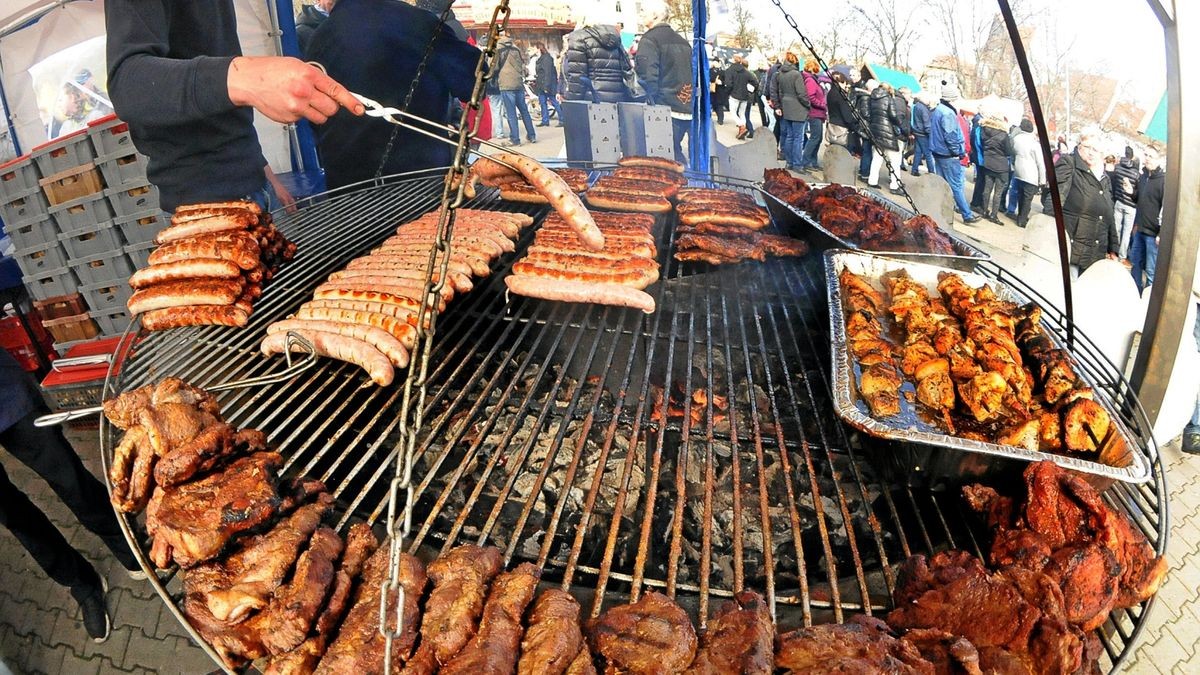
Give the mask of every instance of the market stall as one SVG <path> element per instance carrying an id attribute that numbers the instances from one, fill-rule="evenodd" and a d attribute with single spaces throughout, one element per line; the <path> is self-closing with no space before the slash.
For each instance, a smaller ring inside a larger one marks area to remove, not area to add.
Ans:
<path id="1" fill-rule="evenodd" d="M 1149 420 L 1124 376 L 1066 316 L 977 248 L 903 204 L 851 187 L 810 183 L 777 171 L 754 183 L 709 174 L 704 3 L 695 3 L 695 109 L 689 170 L 664 158 L 626 157 L 617 165 L 548 166 L 485 144 L 469 170 L 470 130 L 458 130 L 454 167 L 375 179 L 301 201 L 296 212 L 264 213 L 245 203 L 180 207 L 135 280 L 127 357 L 107 377 L 99 442 L 121 524 L 161 600 L 224 670 L 379 672 L 381 663 L 426 672 L 593 672 L 598 669 L 794 673 L 832 663 L 867 669 L 896 661 L 917 669 L 971 664 L 1111 672 L 1132 654 L 1162 578 L 1169 518 L 1164 475 Z M 369 113 L 407 124 L 402 114 L 368 105 Z"/>

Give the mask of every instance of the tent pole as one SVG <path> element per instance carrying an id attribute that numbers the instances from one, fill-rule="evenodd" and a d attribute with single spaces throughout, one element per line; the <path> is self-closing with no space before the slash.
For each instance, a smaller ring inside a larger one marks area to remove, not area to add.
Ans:
<path id="1" fill-rule="evenodd" d="M 705 0 L 692 0 L 693 20 L 692 53 L 693 76 L 692 117 L 688 138 L 690 167 L 693 171 L 705 173 L 709 171 L 711 124 L 711 105 L 709 87 L 709 64 L 706 49 L 706 35 L 707 17 Z"/>
<path id="2" fill-rule="evenodd" d="M 292 14 L 292 2 L 288 0 L 266 0 L 278 54 L 302 58 L 299 47 L 295 23 L 295 18 Z M 311 171 L 319 169 L 319 164 L 312 127 L 305 119 L 285 126 L 288 130 L 292 169 L 298 171 Z"/>

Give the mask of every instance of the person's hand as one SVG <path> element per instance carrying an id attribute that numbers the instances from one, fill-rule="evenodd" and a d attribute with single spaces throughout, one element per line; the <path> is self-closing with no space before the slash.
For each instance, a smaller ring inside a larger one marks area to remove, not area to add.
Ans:
<path id="1" fill-rule="evenodd" d="M 297 211 L 296 203 L 295 199 L 268 165 L 264 168 L 265 174 L 278 200 L 284 207 L 286 213 L 291 214 Z"/>
<path id="2" fill-rule="evenodd" d="M 252 107 L 274 121 L 288 123 L 304 118 L 316 124 L 323 124 L 342 107 L 357 115 L 363 114 L 364 106 L 343 86 L 312 65 L 291 57 L 241 57 L 234 58 L 228 71 L 227 84 L 230 99 L 235 105 Z"/>

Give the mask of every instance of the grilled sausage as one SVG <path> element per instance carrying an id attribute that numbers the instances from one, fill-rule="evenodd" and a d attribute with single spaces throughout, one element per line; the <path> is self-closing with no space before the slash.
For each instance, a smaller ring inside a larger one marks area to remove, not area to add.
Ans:
<path id="1" fill-rule="evenodd" d="M 464 222 L 460 221 L 455 222 L 454 237 L 480 237 L 489 239 L 506 250 L 510 247 L 514 246 L 513 241 L 517 238 L 516 234 L 510 237 L 505 230 L 491 223 L 485 223 L 481 221 L 477 223 Z M 419 221 L 400 226 L 397 230 L 397 236 L 420 234 L 427 236 L 432 243 L 438 230 L 437 223 L 430 221 Z M 515 229 L 515 225 L 510 224 L 509 227 Z"/>
<path id="2" fill-rule="evenodd" d="M 654 244 L 655 240 L 654 236 L 647 231 L 641 229 L 635 226 L 628 228 L 615 228 L 611 229 L 606 232 L 606 238 L 617 240 L 631 240 Z M 561 228 L 551 226 L 543 228 L 535 237 L 546 236 L 572 236 L 574 235 Z"/>
<path id="3" fill-rule="evenodd" d="M 214 258 L 228 260 L 238 265 L 241 269 L 248 270 L 253 269 L 260 264 L 261 249 L 252 236 L 244 232 L 232 231 L 226 233 L 182 239 L 160 246 L 150 254 L 148 261 L 151 265 L 163 264 L 200 258 Z"/>
<path id="4" fill-rule="evenodd" d="M 377 313 L 392 317 L 415 328 L 417 324 L 417 313 L 420 308 L 411 308 L 392 303 L 375 300 L 336 298 L 324 298 L 309 301 L 303 304 L 298 312 L 308 309 L 336 309 Z M 429 322 L 427 318 L 427 327 Z"/>
<path id="5" fill-rule="evenodd" d="M 586 193 L 586 197 L 588 204 L 595 207 L 615 210 L 648 213 L 668 213 L 672 208 L 671 202 L 666 197 L 637 194 L 594 188 Z"/>
<path id="6" fill-rule="evenodd" d="M 578 195 L 574 193 L 562 178 L 532 158 L 512 153 L 499 153 L 494 157 L 518 169 L 524 177 L 526 181 L 548 197 L 551 205 L 573 229 L 585 245 L 594 250 L 603 249 L 604 237 Z M 486 170 L 494 170 L 487 166 Z M 480 160 L 489 164 L 494 163 Z"/>
<path id="7" fill-rule="evenodd" d="M 162 244 L 200 235 L 231 231 L 238 231 L 246 229 L 253 224 L 254 214 L 244 213 L 239 215 L 223 215 L 210 217 L 173 224 L 162 230 L 155 236 L 155 243 Z"/>
<path id="8" fill-rule="evenodd" d="M 625 253 L 631 256 L 652 257 L 656 256 L 656 247 L 650 243 L 629 240 L 623 241 L 614 240 L 606 245 L 605 251 L 612 253 Z M 563 252 L 589 252 L 579 246 L 577 240 L 564 237 L 555 237 L 548 236 L 537 238 L 534 243 L 536 247 L 550 248 Z"/>
<path id="9" fill-rule="evenodd" d="M 599 191 L 611 190 L 649 196 L 660 196 L 668 198 L 675 196 L 679 189 L 679 185 L 674 182 L 655 180 L 651 178 L 642 179 L 624 178 L 612 176 L 606 176 L 598 181 L 591 189 Z"/>
<path id="10" fill-rule="evenodd" d="M 394 268 L 411 269 L 419 270 L 423 273 L 428 266 L 428 254 L 418 254 L 398 255 L 390 254 L 379 254 L 366 256 L 352 260 L 346 265 L 345 270 Z M 469 277 L 473 276 L 473 268 L 461 259 L 457 260 L 452 256 L 449 262 L 448 269 L 449 273 Z"/>
<path id="11" fill-rule="evenodd" d="M 641 246 L 614 249 L 613 244 L 607 244 L 605 250 L 597 252 L 563 248 L 551 245 L 538 245 L 529 246 L 525 259 L 535 259 L 542 256 L 560 256 L 564 255 L 579 256 L 581 260 L 586 260 L 595 265 L 618 263 L 631 260 L 649 261 L 652 265 L 656 265 L 653 256 L 646 254 L 638 254 L 637 249 Z"/>
<path id="12" fill-rule="evenodd" d="M 381 351 L 395 367 L 404 368 L 409 364 L 409 352 L 396 337 L 386 331 L 368 324 L 362 324 L 310 319 L 288 319 L 271 324 L 267 328 L 267 334 L 270 335 L 291 330 L 299 332 L 315 331 L 335 334 L 363 341 Z"/>
<path id="13" fill-rule="evenodd" d="M 142 325 L 146 330 L 155 331 L 184 327 L 213 325 L 220 326 L 242 327 L 246 325 L 249 314 L 238 306 L 204 305 L 200 306 L 184 306 L 148 311 L 141 317 Z"/>
<path id="14" fill-rule="evenodd" d="M 290 331 L 306 339 L 312 344 L 317 355 L 336 359 L 355 364 L 364 369 L 374 383 L 380 386 L 389 386 L 394 379 L 394 369 L 387 356 L 374 347 L 364 341 L 333 333 L 303 329 Z M 264 355 L 282 353 L 287 349 L 287 331 L 266 336 L 259 347 Z M 303 346 L 295 343 L 292 347 L 292 352 L 305 352 Z"/>
<path id="15" fill-rule="evenodd" d="M 641 290 L 618 284 L 589 282 L 559 279 L 511 275 L 504 279 L 510 291 L 515 294 L 549 300 L 611 305 L 636 308 L 648 313 L 654 312 L 656 307 L 653 297 Z"/>
<path id="16" fill-rule="evenodd" d="M 485 277 L 491 274 L 491 269 L 488 261 L 466 252 L 452 251 L 450 256 L 449 269 L 462 272 L 470 275 Z M 377 252 L 373 252 L 364 258 L 377 261 L 392 262 L 417 262 L 422 265 L 428 265 L 428 251 L 411 251 L 399 249 L 388 249 Z M 353 262 L 347 265 L 348 268 L 354 266 Z"/>
<path id="17" fill-rule="evenodd" d="M 150 266 L 136 271 L 129 279 L 130 288 L 138 289 L 160 283 L 185 279 L 202 279 L 207 278 L 230 279 L 240 277 L 241 269 L 231 261 L 209 258 L 192 259 Z"/>
<path id="18" fill-rule="evenodd" d="M 231 305 L 241 296 L 245 285 L 241 278 L 230 280 L 191 280 L 168 282 L 141 289 L 134 293 L 128 302 L 128 308 L 131 313 L 138 314 L 160 309 L 196 305 Z"/>
<path id="19" fill-rule="evenodd" d="M 178 206 L 175 211 L 176 214 L 185 213 L 213 208 L 233 208 L 245 210 L 257 215 L 262 214 L 262 209 L 256 202 L 245 200 L 236 200 L 238 201 L 215 202 L 191 204 Z"/>
<path id="20" fill-rule="evenodd" d="M 476 238 L 463 238 L 455 237 L 451 244 L 451 252 L 475 257 L 486 262 L 493 260 L 504 253 L 495 243 L 488 240 Z M 397 235 L 372 251 L 381 253 L 396 252 L 402 253 L 414 250 L 426 251 L 433 245 L 431 240 L 418 235 L 404 237 Z"/>
<path id="21" fill-rule="evenodd" d="M 368 277 L 355 277 L 324 282 L 317 287 L 318 289 L 333 288 L 360 288 L 368 290 L 376 289 L 386 292 L 410 294 L 415 298 L 421 298 L 424 291 L 424 280 L 403 279 L 386 276 L 370 276 Z M 443 304 L 454 298 L 454 291 L 449 285 L 445 285 L 438 294 Z"/>
<path id="22" fill-rule="evenodd" d="M 421 308 L 422 302 L 407 295 L 398 295 L 386 292 L 355 289 L 351 288 L 330 288 L 315 290 L 314 295 L 315 300 L 347 300 L 384 303 L 398 306 L 409 309 L 415 313 Z"/>
<path id="23" fill-rule="evenodd" d="M 211 218 L 222 217 L 236 217 L 244 215 L 251 216 L 251 225 L 258 223 L 258 216 L 248 210 L 237 207 L 210 207 L 208 208 L 191 210 L 182 212 L 178 212 L 171 217 L 171 224 L 178 224 Z"/>
<path id="24" fill-rule="evenodd" d="M 426 274 L 424 269 L 411 269 L 391 267 L 383 265 L 378 267 L 365 267 L 338 271 L 329 275 L 328 280 L 333 281 L 356 278 L 379 276 L 424 281 Z M 450 272 L 447 276 L 447 282 L 456 292 L 468 292 L 473 289 L 473 284 L 468 276 Z M 436 272 L 431 276 L 431 280 L 435 282 L 440 278 Z"/>
<path id="25" fill-rule="evenodd" d="M 636 256 L 612 257 L 592 256 L 586 253 L 566 252 L 540 249 L 536 251 L 531 251 L 521 262 L 527 261 L 537 264 L 550 263 L 556 265 L 562 265 L 566 269 L 575 268 L 587 271 L 595 269 L 606 271 L 657 271 L 658 263 L 651 258 Z"/>
<path id="26" fill-rule="evenodd" d="M 371 326 L 384 330 L 397 339 L 410 352 L 415 346 L 417 334 L 414 315 L 409 314 L 402 318 L 376 311 L 353 309 L 348 305 L 344 307 L 318 305 L 310 302 L 296 311 L 296 318 L 320 321 L 330 321 Z M 407 317 L 412 317 L 412 324 L 407 321 Z"/>
<path id="27" fill-rule="evenodd" d="M 456 248 L 463 245 L 476 244 L 486 247 L 490 251 L 495 251 L 495 255 L 515 251 L 515 245 L 512 240 L 505 236 L 497 230 L 481 230 L 475 231 L 459 229 L 457 225 L 451 240 L 452 246 Z M 417 229 L 407 230 L 402 227 L 399 233 L 385 240 L 384 245 L 392 243 L 409 244 L 419 242 L 432 246 L 435 240 L 436 235 L 433 229 Z"/>
<path id="28" fill-rule="evenodd" d="M 682 187 L 686 185 L 688 181 L 684 176 L 673 171 L 641 166 L 637 167 L 629 166 L 618 166 L 611 175 L 620 178 L 631 178 L 639 180 L 655 180 L 661 182 L 668 182 L 676 184 Z"/>
<path id="29" fill-rule="evenodd" d="M 598 268 L 584 268 L 552 262 L 541 262 L 521 261 L 513 265 L 513 274 L 518 276 L 537 277 L 609 284 L 618 284 L 642 290 L 658 280 L 658 271 L 653 269 L 647 270 L 621 270 Z"/>
<path id="30" fill-rule="evenodd" d="M 619 166 L 628 167 L 644 167 L 672 171 L 681 174 L 684 172 L 684 165 L 672 159 L 662 157 L 650 156 L 627 156 L 620 158 L 617 162 Z"/>

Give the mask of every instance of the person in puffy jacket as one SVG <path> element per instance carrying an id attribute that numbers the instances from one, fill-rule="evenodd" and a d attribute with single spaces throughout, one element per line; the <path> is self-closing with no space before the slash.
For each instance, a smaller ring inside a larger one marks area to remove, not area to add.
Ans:
<path id="1" fill-rule="evenodd" d="M 802 75 L 810 104 L 809 114 L 807 125 L 808 138 L 803 147 L 801 160 L 799 168 L 803 171 L 819 170 L 820 166 L 817 157 L 823 137 L 823 126 L 828 116 L 827 105 L 827 90 L 821 81 L 822 77 L 828 82 L 824 75 L 819 75 L 820 68 L 816 60 L 811 58 L 806 61 Z"/>
<path id="2" fill-rule="evenodd" d="M 878 188 L 880 171 L 885 167 L 885 156 L 892 168 L 889 178 L 889 187 L 893 192 L 898 191 L 899 186 L 897 173 L 900 169 L 901 156 L 899 139 L 897 133 L 900 123 L 893 96 L 886 85 L 880 85 L 872 91 L 868 103 L 868 115 L 866 119 L 875 143 L 875 153 L 872 159 L 868 181 L 870 187 Z"/>
<path id="3" fill-rule="evenodd" d="M 1054 168 L 1062 201 L 1065 228 L 1071 238 L 1071 273 L 1075 278 L 1093 264 L 1107 257 L 1115 260 L 1119 246 L 1119 238 L 1115 226 L 1111 183 L 1103 172 L 1103 154 L 1099 147 L 1100 133 L 1098 127 L 1083 130 L 1074 153 L 1062 156 Z"/>
<path id="4" fill-rule="evenodd" d="M 1153 284 L 1158 253 L 1158 241 L 1165 186 L 1165 173 L 1162 167 L 1162 161 L 1156 150 L 1148 147 L 1145 152 L 1143 167 L 1136 189 L 1137 201 L 1134 230 L 1130 244 L 1129 255 L 1132 266 L 1131 272 L 1140 293 Z"/>
<path id="5" fill-rule="evenodd" d="M 915 100 L 911 110 L 912 129 L 915 145 L 914 159 L 911 169 L 912 176 L 919 175 L 920 166 L 924 163 L 927 173 L 936 173 L 936 170 L 930 145 L 931 118 L 932 110 L 927 100 L 929 95 L 923 91 L 915 95 Z"/>
<path id="6" fill-rule="evenodd" d="M 849 150 L 851 145 L 850 134 L 855 124 L 852 112 L 852 94 L 849 89 L 849 84 L 843 73 L 835 71 L 832 76 L 832 84 L 826 94 L 827 118 L 827 141 L 831 144 L 841 145 Z"/>
<path id="7" fill-rule="evenodd" d="M 626 87 L 626 79 L 632 75 L 632 67 L 621 42 L 620 34 L 614 25 L 592 25 L 573 32 L 568 37 L 568 46 L 563 65 L 566 99 L 596 102 L 615 103 L 629 101 L 630 97 Z"/>
<path id="8" fill-rule="evenodd" d="M 1008 187 L 1008 160 L 1011 150 L 1008 126 L 999 116 L 987 115 L 980 126 L 981 153 L 983 157 L 981 168 L 984 185 L 981 201 L 984 218 L 996 224 L 1003 225 L 998 216 L 1001 200 Z"/>
<path id="9" fill-rule="evenodd" d="M 782 134 L 783 155 L 788 169 L 799 170 L 803 151 L 804 133 L 809 117 L 810 104 L 803 78 L 798 68 L 798 57 L 789 51 L 780 67 L 777 84 L 781 113 L 781 123 L 784 127 Z"/>
<path id="10" fill-rule="evenodd" d="M 1040 191 L 1042 186 L 1046 184 L 1046 171 L 1039 139 L 1034 133 L 1034 124 L 1030 119 L 1026 118 L 1021 121 L 1019 130 L 1012 138 L 1012 148 L 1013 168 L 1018 191 L 1017 225 L 1023 228 L 1028 224 L 1033 199 Z"/>
<path id="11" fill-rule="evenodd" d="M 682 141 L 689 131 L 692 118 L 693 73 L 690 43 L 667 23 L 668 13 L 664 7 L 650 18 L 651 27 L 642 35 L 635 58 L 635 66 L 638 78 L 647 93 L 647 104 L 669 106 L 671 111 L 675 160 L 686 164 L 682 149 Z"/>
<path id="12" fill-rule="evenodd" d="M 747 68 L 745 56 L 735 55 L 732 63 L 726 70 L 724 74 L 724 80 L 730 91 L 729 95 L 736 103 L 734 115 L 744 123 L 738 127 L 737 139 L 754 138 L 754 128 L 751 117 L 752 97 L 757 96 L 757 77 Z"/>
<path id="13" fill-rule="evenodd" d="M 859 169 L 859 175 L 861 179 L 868 180 L 870 168 L 875 153 L 869 136 L 869 103 L 871 95 L 879 85 L 878 81 L 871 79 L 854 89 L 854 107 L 861 123 L 855 125 L 855 131 L 859 140 L 861 155 Z"/>

